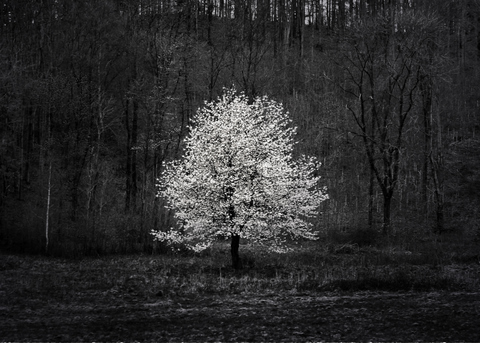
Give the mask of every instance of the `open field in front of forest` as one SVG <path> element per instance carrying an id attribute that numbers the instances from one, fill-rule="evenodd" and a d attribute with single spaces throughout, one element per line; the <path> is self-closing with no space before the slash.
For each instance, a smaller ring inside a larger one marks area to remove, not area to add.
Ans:
<path id="1" fill-rule="evenodd" d="M 5 341 L 128 341 L 136 340 L 207 341 L 320 341 L 396 340 L 403 341 L 480 341 L 480 264 L 473 246 L 450 250 L 439 244 L 426 246 L 412 251 L 393 247 L 380 249 L 349 244 L 322 246 L 310 244 L 296 251 L 281 255 L 262 252 L 243 244 L 240 250 L 246 261 L 244 269 L 235 273 L 231 268 L 228 245 L 220 245 L 200 255 L 184 254 L 112 256 L 75 260 L 6 254 L 0 255 L 0 340 Z"/>

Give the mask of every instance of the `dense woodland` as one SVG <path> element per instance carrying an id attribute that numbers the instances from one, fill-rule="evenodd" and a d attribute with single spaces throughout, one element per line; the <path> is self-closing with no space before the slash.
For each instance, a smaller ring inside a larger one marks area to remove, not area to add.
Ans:
<path id="1" fill-rule="evenodd" d="M 4 249 L 65 255 L 164 251 L 165 247 L 153 241 L 150 231 L 173 226 L 172 217 L 157 194 L 156 181 L 162 170 L 162 162 L 180 157 L 189 122 L 199 107 L 221 95 L 223 87 L 234 87 L 251 97 L 265 94 L 285 105 L 298 129 L 296 153 L 313 155 L 323 162 L 320 172 L 322 185 L 327 186 L 330 199 L 322 204 L 316 227 L 326 238 L 340 234 L 362 234 L 364 244 L 377 235 L 414 240 L 434 239 L 447 231 L 471 241 L 480 237 L 480 0 L 94 0 L 78 1 L 56 0 L 1 0 L 0 9 L 0 238 Z"/>

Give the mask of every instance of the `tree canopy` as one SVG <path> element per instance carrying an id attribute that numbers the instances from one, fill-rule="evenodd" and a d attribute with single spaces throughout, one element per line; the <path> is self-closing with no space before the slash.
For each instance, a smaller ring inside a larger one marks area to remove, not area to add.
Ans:
<path id="1" fill-rule="evenodd" d="M 264 244 L 276 251 L 284 251 L 287 237 L 316 239 L 310 219 L 317 215 L 320 203 L 328 198 L 325 188 L 319 186 L 319 178 L 316 172 L 320 164 L 314 157 L 301 156 L 298 160 L 293 158 L 295 128 L 281 104 L 265 97 L 256 97 L 251 104 L 244 93 L 237 95 L 234 90 L 228 90 L 215 102 L 207 103 L 192 120 L 191 130 L 185 141 L 185 153 L 182 158 L 165 164 L 165 170 L 159 180 L 159 195 L 166 198 L 179 225 L 168 232 L 154 231 L 156 239 L 174 242 L 185 242 L 190 249 L 201 250 L 208 246 L 219 236 L 227 238 L 236 236 Z"/>

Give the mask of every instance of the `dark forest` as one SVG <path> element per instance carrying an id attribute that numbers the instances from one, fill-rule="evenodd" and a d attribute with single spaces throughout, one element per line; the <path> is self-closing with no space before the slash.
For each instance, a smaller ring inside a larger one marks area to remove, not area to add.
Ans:
<path id="1" fill-rule="evenodd" d="M 391 239 L 404 245 L 437 240 L 447 235 L 465 243 L 480 239 L 480 2 L 476 0 L 202 0 L 2 1 L 0 11 L 0 239 L 2 247 L 11 251 L 69 256 L 166 251 L 166 247 L 152 239 L 151 231 L 173 226 L 171 214 L 157 196 L 156 181 L 162 171 L 162 162 L 180 158 L 190 119 L 205 101 L 215 100 L 224 87 L 234 86 L 248 96 L 266 95 L 284 104 L 298 130 L 298 152 L 316 156 L 323 164 L 320 172 L 331 199 L 323 203 L 315 226 L 326 241 L 367 245 Z"/>

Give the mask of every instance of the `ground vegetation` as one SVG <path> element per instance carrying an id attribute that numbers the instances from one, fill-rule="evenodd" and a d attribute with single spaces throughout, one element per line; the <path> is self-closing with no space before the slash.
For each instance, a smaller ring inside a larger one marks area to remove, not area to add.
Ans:
<path id="1" fill-rule="evenodd" d="M 478 251 L 465 250 L 461 255 L 443 248 L 434 256 L 430 245 L 413 247 L 409 250 L 394 248 L 378 248 L 336 243 L 321 251 L 312 246 L 284 254 L 261 254 L 247 243 L 241 249 L 255 265 L 237 272 L 231 268 L 227 244 L 215 246 L 199 255 L 187 251 L 181 254 L 110 256 L 76 260 L 22 255 L 0 255 L 0 336 L 7 341 L 128 341 L 132 340 L 179 341 L 462 341 L 478 341 L 480 337 L 478 326 L 478 312 L 480 307 Z M 444 247 L 444 243 L 438 242 L 438 248 Z"/>

